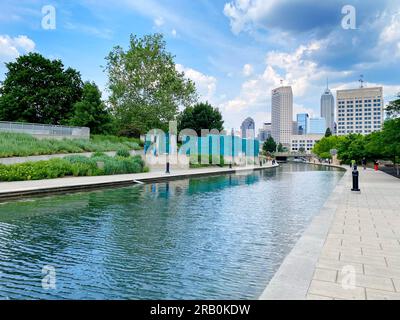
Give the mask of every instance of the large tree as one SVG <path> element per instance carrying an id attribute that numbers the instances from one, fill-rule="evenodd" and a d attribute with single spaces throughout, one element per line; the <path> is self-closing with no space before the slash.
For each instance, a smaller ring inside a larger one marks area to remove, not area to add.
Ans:
<path id="1" fill-rule="evenodd" d="M 326 129 L 325 136 L 326 138 L 332 136 L 332 132 L 330 128 L 329 127 Z"/>
<path id="2" fill-rule="evenodd" d="M 69 122 L 70 125 L 79 126 L 89 127 L 91 129 L 91 133 L 97 134 L 104 133 L 108 133 L 112 130 L 111 125 L 112 120 L 111 116 L 104 103 L 101 99 L 101 93 L 96 84 L 95 83 L 85 82 L 83 89 L 82 100 L 74 104 L 74 114 Z"/>
<path id="3" fill-rule="evenodd" d="M 73 105 L 81 99 L 83 82 L 82 84 L 80 73 L 71 68 L 64 69 L 64 66 L 60 60 L 50 60 L 37 53 L 30 53 L 20 57 L 14 62 L 6 63 L 7 70 L 6 77 L 0 89 L 0 120 L 9 121 L 18 121 L 51 124 L 61 124 L 66 122 L 70 117 L 73 111 Z"/>
<path id="4" fill-rule="evenodd" d="M 399 161 L 400 153 L 400 117 L 395 119 L 389 120 L 385 122 L 382 134 L 382 140 L 384 144 L 384 151 L 388 158 L 392 159 L 393 163 L 397 170 L 397 175 L 400 174 L 398 165 Z"/>
<path id="5" fill-rule="evenodd" d="M 397 96 L 397 99 L 394 100 L 390 102 L 388 106 L 386 107 L 386 111 L 389 117 L 395 118 L 400 116 L 400 92 Z"/>
<path id="6" fill-rule="evenodd" d="M 178 120 L 178 130 L 180 131 L 184 129 L 191 129 L 195 130 L 198 136 L 201 136 L 201 130 L 204 129 L 210 130 L 215 129 L 219 131 L 223 131 L 223 122 L 222 115 L 218 108 L 214 108 L 207 102 L 205 103 L 199 103 L 193 106 L 185 108 L 183 112 L 179 115 Z"/>
<path id="7" fill-rule="evenodd" d="M 272 137 L 273 136 L 269 136 L 265 142 L 264 141 L 263 147 L 263 151 L 267 153 L 272 153 L 276 152 L 277 146 L 276 142 L 275 141 Z"/>
<path id="8" fill-rule="evenodd" d="M 131 35 L 129 47 L 126 51 L 120 46 L 115 47 L 108 56 L 106 70 L 109 76 L 110 102 L 118 121 L 121 130 L 128 128 L 144 133 L 151 129 L 160 129 L 167 130 L 169 121 L 174 120 L 178 112 L 180 106 L 186 107 L 194 103 L 197 99 L 196 91 L 194 83 L 185 77 L 184 73 L 177 71 L 174 61 L 174 56 L 166 50 L 166 44 L 161 34 L 145 35 L 142 39 Z"/>

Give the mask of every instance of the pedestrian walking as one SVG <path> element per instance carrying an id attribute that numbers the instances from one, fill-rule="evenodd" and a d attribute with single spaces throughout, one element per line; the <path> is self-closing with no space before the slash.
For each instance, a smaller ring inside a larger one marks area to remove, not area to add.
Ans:
<path id="1" fill-rule="evenodd" d="M 364 157 L 362 160 L 362 165 L 364 170 L 366 170 L 367 162 L 366 158 Z"/>

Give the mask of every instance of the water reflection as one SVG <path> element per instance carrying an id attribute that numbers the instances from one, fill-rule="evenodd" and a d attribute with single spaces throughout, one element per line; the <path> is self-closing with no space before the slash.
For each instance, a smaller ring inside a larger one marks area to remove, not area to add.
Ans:
<path id="1" fill-rule="evenodd" d="M 326 199 L 343 173 L 337 170 L 289 163 L 276 170 L 258 171 L 243 176 L 232 175 L 173 181 L 163 183 L 69 195 L 62 195 L 22 202 L 14 202 L 0 205 L 0 298 L 57 299 L 236 299 L 257 298 L 284 258 Z M 46 291 L 41 288 L 42 268 L 45 264 L 55 266 L 57 274 L 57 290 Z"/>

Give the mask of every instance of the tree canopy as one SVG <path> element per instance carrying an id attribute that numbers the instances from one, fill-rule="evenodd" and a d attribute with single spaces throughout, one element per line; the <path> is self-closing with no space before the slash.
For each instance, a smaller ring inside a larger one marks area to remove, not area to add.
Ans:
<path id="1" fill-rule="evenodd" d="M 314 145 L 313 152 L 321 158 L 328 158 L 328 154 L 332 149 L 336 149 L 338 152 L 338 158 L 344 163 L 348 163 L 355 159 L 358 162 L 365 158 L 372 161 L 379 159 L 386 160 L 391 160 L 395 164 L 399 163 L 400 149 L 400 118 L 393 118 L 395 119 L 390 119 L 385 122 L 382 131 L 372 133 L 364 136 L 360 134 L 352 134 L 344 136 L 335 136 L 325 137 Z"/>
<path id="2" fill-rule="evenodd" d="M 139 38 L 131 34 L 128 51 L 117 45 L 106 58 L 107 64 L 105 69 L 108 73 L 109 79 L 108 87 L 111 93 L 109 100 L 121 130 L 125 130 L 128 127 L 140 133 L 144 133 L 151 129 L 160 129 L 167 130 L 169 122 L 175 119 L 180 106 L 188 107 L 198 100 L 194 83 L 185 77 L 184 73 L 177 71 L 173 55 L 167 51 L 165 42 L 162 34 L 152 34 Z"/>
<path id="3" fill-rule="evenodd" d="M 265 142 L 264 141 L 263 147 L 263 151 L 267 153 L 272 153 L 276 152 L 277 146 L 277 145 L 275 141 L 272 136 L 269 136 Z"/>
<path id="4" fill-rule="evenodd" d="M 394 118 L 399 117 L 400 115 L 400 92 L 397 96 L 397 99 L 394 100 L 390 102 L 386 109 L 386 111 L 389 117 Z"/>
<path id="5" fill-rule="evenodd" d="M 200 103 L 185 108 L 178 117 L 178 130 L 180 131 L 184 129 L 191 129 L 195 130 L 198 136 L 201 136 L 201 130 L 204 129 L 210 130 L 215 129 L 222 132 L 224 122 L 222 118 L 222 115 L 218 108 L 215 108 L 207 102 L 205 103 Z"/>
<path id="6" fill-rule="evenodd" d="M 71 68 L 66 69 L 60 60 L 50 60 L 37 53 L 29 53 L 29 54 L 18 57 L 15 62 L 6 63 L 7 70 L 6 77 L 0 89 L 0 120 L 9 121 L 18 121 L 49 124 L 63 124 L 65 119 L 69 119 L 73 111 L 74 104 L 81 99 L 83 83 L 79 72 Z"/>
<path id="7" fill-rule="evenodd" d="M 325 137 L 329 137 L 332 136 L 332 132 L 330 128 L 327 128 L 325 133 Z"/>
<path id="8" fill-rule="evenodd" d="M 89 127 L 94 134 L 108 133 L 112 130 L 111 125 L 112 120 L 111 116 L 104 103 L 101 99 L 101 93 L 96 84 L 89 82 L 85 82 L 83 89 L 82 99 L 74 104 L 74 110 L 73 115 L 69 122 L 70 125 L 76 126 L 80 126 Z"/>

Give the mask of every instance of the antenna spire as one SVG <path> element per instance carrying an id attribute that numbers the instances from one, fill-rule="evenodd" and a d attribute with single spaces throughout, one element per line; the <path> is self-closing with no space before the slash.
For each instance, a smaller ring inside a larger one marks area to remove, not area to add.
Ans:
<path id="1" fill-rule="evenodd" d="M 365 80 L 364 82 L 364 76 L 362 75 L 360 75 L 360 79 L 359 80 L 360 84 L 360 88 L 364 88 L 364 84 Z"/>

